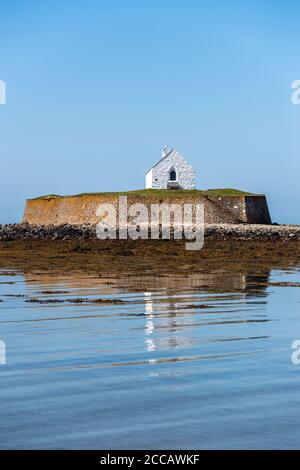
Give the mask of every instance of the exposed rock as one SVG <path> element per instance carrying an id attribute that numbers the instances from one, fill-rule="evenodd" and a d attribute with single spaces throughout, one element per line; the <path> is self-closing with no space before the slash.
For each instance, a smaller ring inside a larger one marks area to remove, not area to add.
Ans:
<path id="1" fill-rule="evenodd" d="M 228 224 L 207 224 L 205 227 L 205 238 L 212 240 L 253 240 L 266 241 L 287 240 L 291 241 L 300 240 L 300 226 L 296 225 L 282 225 Z M 96 229 L 95 225 L 71 225 L 65 224 L 60 226 L 52 225 L 6 224 L 0 226 L 0 240 L 4 241 L 23 240 L 61 240 L 65 241 L 77 239 L 77 240 L 92 239 L 96 239 Z M 129 256 L 132 254 L 129 250 L 123 250 L 123 256 Z M 76 250 L 81 251 L 80 246 Z"/>
<path id="2" fill-rule="evenodd" d="M 62 303 L 83 304 L 81 303 L 90 304 L 95 304 L 104 305 L 108 304 L 119 305 L 124 303 L 124 301 L 120 299 L 98 298 L 95 299 L 91 298 L 85 298 L 53 299 L 30 298 L 24 301 L 30 303 L 45 304 Z"/>

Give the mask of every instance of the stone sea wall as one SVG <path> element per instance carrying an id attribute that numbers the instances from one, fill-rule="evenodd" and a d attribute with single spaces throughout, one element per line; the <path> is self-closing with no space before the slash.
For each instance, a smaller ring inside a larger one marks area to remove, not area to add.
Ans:
<path id="1" fill-rule="evenodd" d="M 189 196 L 185 197 L 167 194 L 163 198 L 158 196 L 131 196 L 127 198 L 129 206 L 136 203 L 141 203 L 146 205 L 150 214 L 150 208 L 151 204 L 160 204 L 165 203 L 170 204 L 203 203 L 205 208 L 205 224 L 237 224 L 241 223 L 260 224 L 270 224 L 271 221 L 267 203 L 265 196 L 224 196 L 220 197 L 214 196 Z M 105 195 L 100 195 L 89 194 L 85 195 L 59 197 L 53 196 L 27 200 L 22 222 L 31 225 L 52 225 L 57 226 L 65 224 L 76 225 L 82 225 L 86 224 L 95 225 L 101 220 L 97 217 L 96 212 L 100 204 L 109 203 L 113 204 L 117 211 L 119 201 L 118 196 L 109 194 Z"/>

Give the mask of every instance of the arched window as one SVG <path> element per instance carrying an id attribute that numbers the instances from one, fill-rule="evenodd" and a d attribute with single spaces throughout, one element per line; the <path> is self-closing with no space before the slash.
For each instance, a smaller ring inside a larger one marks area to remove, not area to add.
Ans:
<path id="1" fill-rule="evenodd" d="M 176 171 L 173 169 L 172 168 L 169 174 L 169 180 L 172 181 L 176 181 L 177 179 Z"/>

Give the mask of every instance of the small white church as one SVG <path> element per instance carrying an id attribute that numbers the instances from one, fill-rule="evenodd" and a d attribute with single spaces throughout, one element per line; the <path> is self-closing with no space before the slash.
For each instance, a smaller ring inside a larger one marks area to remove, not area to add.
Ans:
<path id="1" fill-rule="evenodd" d="M 162 158 L 145 174 L 146 189 L 183 189 L 190 190 L 195 189 L 195 170 L 187 162 L 180 153 L 173 149 L 169 149 L 169 147 L 165 146 L 162 151 Z"/>

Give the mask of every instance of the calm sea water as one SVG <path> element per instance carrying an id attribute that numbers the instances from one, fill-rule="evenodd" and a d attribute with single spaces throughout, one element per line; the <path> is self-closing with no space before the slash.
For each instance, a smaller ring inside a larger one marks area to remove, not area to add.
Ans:
<path id="1" fill-rule="evenodd" d="M 5 449 L 93 449 L 172 448 L 223 449 L 300 448 L 300 367 L 291 363 L 291 343 L 300 337 L 300 288 L 267 285 L 268 281 L 293 282 L 300 280 L 299 270 L 277 270 L 269 272 L 246 274 L 218 274 L 133 278 L 104 278 L 77 276 L 15 275 L 2 273 L 0 279 L 0 339 L 6 342 L 7 365 L 0 365 L 0 448 Z M 98 305 L 87 302 L 78 304 L 68 302 L 70 298 L 99 298 L 122 299 L 123 305 Z M 43 300 L 59 299 L 67 302 L 42 304 L 26 301 L 33 298 Z"/>

